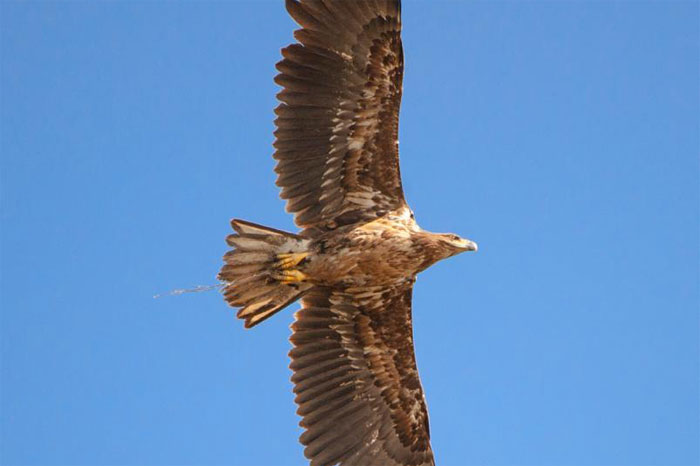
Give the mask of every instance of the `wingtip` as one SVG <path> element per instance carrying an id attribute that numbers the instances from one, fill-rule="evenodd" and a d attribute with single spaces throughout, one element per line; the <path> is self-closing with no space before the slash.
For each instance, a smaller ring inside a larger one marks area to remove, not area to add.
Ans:
<path id="1" fill-rule="evenodd" d="M 240 234 L 241 232 L 241 222 L 244 222 L 240 219 L 236 218 L 232 218 L 230 221 L 230 224 L 233 230 Z"/>

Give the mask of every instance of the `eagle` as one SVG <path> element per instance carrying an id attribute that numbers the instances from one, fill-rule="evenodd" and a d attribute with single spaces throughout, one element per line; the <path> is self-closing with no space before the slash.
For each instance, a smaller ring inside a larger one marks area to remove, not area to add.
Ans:
<path id="1" fill-rule="evenodd" d="M 298 300 L 302 302 L 292 325 L 290 357 L 295 398 L 304 431 L 300 439 L 311 465 L 434 466 L 426 404 L 416 366 L 412 330 L 412 290 L 417 274 L 438 261 L 466 251 L 477 251 L 477 244 L 456 235 L 431 233 L 420 228 L 404 197 L 399 167 L 398 124 L 404 63 L 401 36 L 401 6 L 399 0 L 286 0 L 286 9 L 301 28 L 294 32 L 297 42 L 284 48 L 275 81 L 282 88 L 276 113 L 275 151 L 277 183 L 300 232 L 295 234 L 236 219 L 231 221 L 234 233 L 225 238 L 230 249 L 218 276 L 225 299 L 249 329 Z"/>

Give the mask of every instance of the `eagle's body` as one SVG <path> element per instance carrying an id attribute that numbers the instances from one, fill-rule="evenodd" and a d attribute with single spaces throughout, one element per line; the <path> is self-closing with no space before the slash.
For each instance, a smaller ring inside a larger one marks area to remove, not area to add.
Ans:
<path id="1" fill-rule="evenodd" d="M 420 229 L 407 208 L 401 208 L 378 219 L 357 225 L 351 225 L 323 234 L 311 242 L 308 248 L 310 254 L 298 268 L 307 276 L 307 280 L 317 285 L 358 287 L 365 286 L 390 286 L 405 280 L 413 280 L 416 274 L 436 262 L 455 253 L 455 249 L 445 243 L 443 236 L 425 232 Z"/>
<path id="2" fill-rule="evenodd" d="M 239 220 L 231 221 L 235 232 L 226 239 L 232 250 L 226 253 L 219 277 L 224 283 L 224 297 L 230 305 L 240 308 L 237 315 L 251 328 L 299 299 L 303 306 L 295 315 L 291 352 L 294 388 L 305 433 L 300 437 L 312 466 L 429 466 L 435 463 L 430 445 L 427 409 L 415 362 L 412 333 L 411 296 L 416 274 L 438 261 L 464 251 L 476 251 L 476 244 L 452 234 L 434 234 L 421 229 L 404 199 L 398 161 L 398 116 L 402 90 L 403 58 L 399 0 L 285 0 L 289 13 L 303 27 L 294 33 L 299 42 L 284 49 L 276 82 L 283 87 L 279 100 L 275 149 L 277 183 L 302 233 L 298 235 Z"/>

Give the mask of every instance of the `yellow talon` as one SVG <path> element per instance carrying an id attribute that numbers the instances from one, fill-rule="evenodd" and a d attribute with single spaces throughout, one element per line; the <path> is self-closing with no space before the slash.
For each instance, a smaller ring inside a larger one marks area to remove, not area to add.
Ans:
<path id="1" fill-rule="evenodd" d="M 284 253 L 276 255 L 278 260 L 276 263 L 277 267 L 284 269 L 292 269 L 304 260 L 308 255 L 308 253 Z"/>
<path id="2" fill-rule="evenodd" d="M 277 253 L 275 267 L 280 270 L 274 275 L 276 279 L 285 284 L 289 284 L 298 283 L 307 280 L 308 276 L 296 268 L 310 253 L 304 252 L 301 253 L 284 253 L 278 254 Z"/>
<path id="3" fill-rule="evenodd" d="M 281 283 L 286 284 L 296 283 L 304 281 L 307 279 L 307 275 L 300 271 L 295 269 L 291 270 L 284 270 L 276 277 Z"/>

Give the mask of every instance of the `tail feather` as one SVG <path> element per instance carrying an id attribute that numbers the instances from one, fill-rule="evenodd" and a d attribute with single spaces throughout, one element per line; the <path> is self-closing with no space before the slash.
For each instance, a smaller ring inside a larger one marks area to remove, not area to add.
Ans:
<path id="1" fill-rule="evenodd" d="M 236 233 L 227 236 L 227 244 L 233 248 L 224 255 L 225 264 L 217 277 L 224 282 L 223 292 L 225 300 L 232 306 L 240 308 L 236 316 L 243 319 L 247 328 L 254 326 L 299 299 L 312 285 L 305 282 L 293 283 L 283 283 L 274 277 L 278 254 L 305 252 L 310 241 L 297 235 L 241 220 L 234 219 L 231 223 Z"/>

